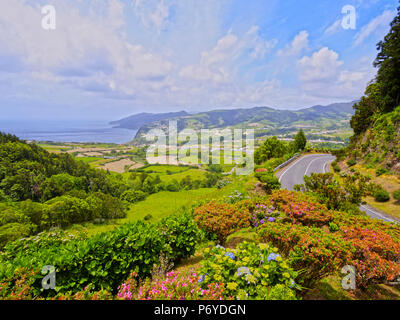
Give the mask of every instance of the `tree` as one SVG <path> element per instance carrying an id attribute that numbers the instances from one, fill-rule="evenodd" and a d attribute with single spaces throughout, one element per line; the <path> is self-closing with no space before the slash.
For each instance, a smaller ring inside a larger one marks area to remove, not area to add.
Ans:
<path id="1" fill-rule="evenodd" d="M 302 129 L 300 129 L 300 130 L 297 134 L 295 138 L 294 145 L 295 149 L 294 151 L 296 152 L 304 150 L 305 146 L 306 148 L 307 141 L 306 137 Z"/>
<path id="2" fill-rule="evenodd" d="M 379 67 L 378 73 L 376 79 L 381 85 L 381 91 L 383 99 L 382 110 L 384 112 L 389 112 L 395 109 L 400 103 L 400 8 L 399 6 L 397 15 L 391 23 L 391 29 L 384 39 L 384 40 L 378 43 L 377 48 L 380 51 L 374 63 L 374 67 Z"/>
<path id="3" fill-rule="evenodd" d="M 274 137 L 276 136 L 269 138 L 264 142 L 262 146 L 255 151 L 255 163 L 260 164 L 264 162 L 273 158 L 279 158 L 285 155 L 287 151 L 287 148 L 285 144 L 276 137 Z"/>

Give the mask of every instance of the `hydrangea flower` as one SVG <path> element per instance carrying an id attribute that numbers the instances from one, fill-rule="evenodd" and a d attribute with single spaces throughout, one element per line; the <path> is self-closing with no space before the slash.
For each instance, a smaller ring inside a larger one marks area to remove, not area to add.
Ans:
<path id="1" fill-rule="evenodd" d="M 271 260 L 276 260 L 277 257 L 281 257 L 280 256 L 279 254 L 271 253 L 270 253 L 267 260 L 268 260 L 269 263 Z"/>
<path id="2" fill-rule="evenodd" d="M 198 283 L 200 283 L 204 282 L 206 276 L 208 276 L 208 274 L 203 274 L 198 281 Z"/>
<path id="3" fill-rule="evenodd" d="M 235 257 L 234 253 L 230 252 L 226 252 L 224 256 L 226 256 L 232 259 L 233 260 L 235 260 L 236 257 Z"/>
<path id="4" fill-rule="evenodd" d="M 251 274 L 250 270 L 246 267 L 240 267 L 239 269 L 238 267 L 237 274 L 238 277 L 244 275 Z"/>
<path id="5" fill-rule="evenodd" d="M 245 276 L 245 280 L 250 284 L 256 284 L 256 282 L 257 282 L 255 277 L 251 274 L 248 274 Z"/>
<path id="6" fill-rule="evenodd" d="M 274 222 L 277 220 L 275 218 L 271 217 L 267 220 L 270 222 Z"/>
<path id="7" fill-rule="evenodd" d="M 264 224 L 265 222 L 265 220 L 262 220 L 261 219 L 260 224 Z"/>
<path id="8" fill-rule="evenodd" d="M 223 246 L 219 245 L 218 245 L 214 248 L 217 248 L 225 250 L 225 248 Z"/>

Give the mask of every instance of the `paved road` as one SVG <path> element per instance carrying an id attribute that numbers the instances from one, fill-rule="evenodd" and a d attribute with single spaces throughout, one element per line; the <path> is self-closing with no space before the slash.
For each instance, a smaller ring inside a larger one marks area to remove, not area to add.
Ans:
<path id="1" fill-rule="evenodd" d="M 329 172 L 329 167 L 330 163 L 334 161 L 335 157 L 331 155 L 323 154 L 313 154 L 304 156 L 298 159 L 281 170 L 277 175 L 282 186 L 282 189 L 294 190 L 294 186 L 297 184 L 304 184 L 303 176 L 308 176 L 312 173 L 324 173 Z"/>
<path id="2" fill-rule="evenodd" d="M 304 156 L 298 159 L 281 170 L 277 175 L 281 184 L 283 189 L 293 190 L 295 185 L 304 183 L 303 177 L 307 175 L 308 176 L 312 173 L 325 173 L 330 171 L 330 163 L 334 161 L 335 157 L 331 155 L 323 154 L 313 154 Z M 372 218 L 387 221 L 385 222 L 399 223 L 399 221 L 376 209 L 370 206 L 366 205 L 361 205 L 360 209 Z"/>

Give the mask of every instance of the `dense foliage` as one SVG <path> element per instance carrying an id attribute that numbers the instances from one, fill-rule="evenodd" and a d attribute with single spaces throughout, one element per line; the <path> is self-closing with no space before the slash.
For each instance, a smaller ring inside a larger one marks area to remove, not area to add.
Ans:
<path id="1" fill-rule="evenodd" d="M 35 295 L 41 295 L 40 279 L 43 277 L 38 272 L 44 265 L 51 265 L 56 268 L 57 276 L 57 285 L 56 292 L 70 292 L 75 293 L 82 290 L 88 285 L 92 285 L 94 290 L 106 289 L 114 293 L 119 284 L 128 277 L 131 272 L 136 271 L 142 278 L 150 275 L 154 265 L 159 263 L 160 254 L 166 254 L 173 263 L 182 258 L 189 257 L 194 251 L 199 235 L 197 227 L 189 216 L 174 216 L 159 224 L 149 224 L 141 222 L 125 225 L 112 231 L 100 234 L 87 239 L 76 239 L 72 237 L 66 238 L 62 235 L 44 233 L 33 238 L 21 239 L 6 246 L 4 251 L 0 255 L 0 281 L 9 284 L 13 284 L 16 270 L 21 268 L 36 271 L 37 275 L 33 286 Z M 15 289 L 11 286 L 9 292 Z"/>
<path id="2" fill-rule="evenodd" d="M 399 147 L 400 143 L 399 129 L 400 123 L 399 110 L 400 102 L 400 6 L 397 15 L 391 23 L 391 28 L 389 32 L 382 41 L 378 43 L 377 48 L 379 52 L 373 66 L 378 68 L 377 75 L 373 82 L 367 88 L 364 95 L 359 102 L 354 105 L 355 113 L 351 120 L 351 126 L 354 131 L 354 135 L 351 139 L 351 143 L 348 149 L 348 155 L 356 158 L 374 166 L 381 165 L 400 173 L 400 167 L 395 165 L 399 163 L 400 151 Z"/>
<path id="3" fill-rule="evenodd" d="M 239 208 L 232 204 L 212 202 L 195 209 L 194 214 L 195 220 L 199 227 L 209 233 L 215 234 L 219 242 L 223 243 L 228 236 L 238 230 L 250 226 L 250 212 L 245 208 Z"/>
<path id="4" fill-rule="evenodd" d="M 235 249 L 226 249 L 220 246 L 205 250 L 202 266 L 199 271 L 201 275 L 200 281 L 204 287 L 215 282 L 221 282 L 224 286 L 224 294 L 228 297 L 234 297 L 240 299 L 252 299 L 269 300 L 273 298 L 281 300 L 296 300 L 296 295 L 294 291 L 297 274 L 289 267 L 288 262 L 277 253 L 277 249 L 265 244 L 257 244 L 244 242 Z"/>

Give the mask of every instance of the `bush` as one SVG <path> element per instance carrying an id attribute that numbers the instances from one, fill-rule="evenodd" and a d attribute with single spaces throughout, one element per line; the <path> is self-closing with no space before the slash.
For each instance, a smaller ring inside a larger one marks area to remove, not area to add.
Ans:
<path id="1" fill-rule="evenodd" d="M 336 271 L 348 262 L 352 256 L 352 247 L 350 243 L 343 240 L 340 235 L 332 234 L 327 234 L 319 228 L 312 228 L 299 225 L 281 224 L 265 224 L 259 228 L 258 232 L 260 236 L 260 240 L 264 242 L 270 242 L 280 250 L 289 260 L 292 267 L 297 271 L 301 271 L 298 278 L 299 284 L 304 285 L 309 287 L 322 278 Z"/>
<path id="2" fill-rule="evenodd" d="M 170 248 L 170 252 L 169 257 L 172 261 L 178 262 L 182 259 L 190 256 L 194 254 L 197 243 L 200 237 L 200 231 L 194 221 L 192 216 L 188 214 L 183 214 L 179 215 L 171 216 L 162 220 L 158 228 L 161 236 L 165 238 Z"/>
<path id="3" fill-rule="evenodd" d="M 358 162 L 354 159 L 351 159 L 347 161 L 347 165 L 350 167 L 352 167 L 356 165 L 357 163 Z"/>
<path id="4" fill-rule="evenodd" d="M 388 173 L 388 170 L 384 168 L 380 168 L 376 170 L 376 176 L 378 177 L 380 176 Z"/>
<path id="5" fill-rule="evenodd" d="M 221 300 L 223 296 L 223 285 L 216 283 L 209 284 L 207 288 L 203 289 L 199 286 L 198 281 L 199 277 L 195 273 L 185 276 L 176 272 L 169 272 L 165 278 L 157 278 L 152 280 L 148 279 L 141 283 L 137 278 L 137 274 L 132 272 L 131 276 L 118 288 L 118 293 L 117 298 L 123 300 Z"/>
<path id="6" fill-rule="evenodd" d="M 229 235 L 240 229 L 246 228 L 250 226 L 250 213 L 246 208 L 240 209 L 232 204 L 211 202 L 194 210 L 194 214 L 195 220 L 198 226 L 205 231 L 216 235 L 218 239 L 219 243 L 223 243 Z"/>
<path id="7" fill-rule="evenodd" d="M 145 200 L 147 195 L 147 194 L 140 190 L 126 190 L 121 196 L 121 200 L 124 200 L 129 202 L 130 203 L 134 203 Z"/>
<path id="8" fill-rule="evenodd" d="M 36 269 L 48 264 L 56 267 L 57 277 L 57 292 L 63 293 L 70 292 L 75 293 L 83 290 L 87 285 L 92 284 L 94 290 L 104 289 L 114 293 L 118 285 L 134 271 L 138 273 L 142 278 L 150 275 L 154 265 L 159 263 L 160 254 L 164 253 L 172 257 L 174 263 L 178 259 L 188 257 L 193 252 L 195 243 L 193 221 L 186 217 L 172 217 L 165 225 L 146 224 L 140 221 L 133 224 L 128 224 L 112 231 L 96 235 L 88 239 L 65 239 L 46 240 L 42 245 L 39 240 L 47 234 L 43 234 L 39 237 L 17 242 L 16 244 L 9 244 L 0 256 L 0 279 L 8 278 L 13 275 L 15 270 L 19 268 Z M 40 293 L 40 276 L 35 283 L 34 292 L 38 295 L 47 294 L 51 295 L 55 292 Z"/>
<path id="9" fill-rule="evenodd" d="M 273 190 L 279 190 L 281 187 L 281 183 L 280 183 L 278 178 L 273 175 L 273 174 L 261 172 L 259 172 L 254 175 L 261 181 L 259 182 L 261 182 L 265 184 L 265 187 L 267 194 L 271 194 Z"/>
<path id="10" fill-rule="evenodd" d="M 380 190 L 375 193 L 375 200 L 378 202 L 388 202 L 390 200 L 390 196 L 388 192 L 385 190 Z"/>
<path id="11" fill-rule="evenodd" d="M 338 162 L 336 162 L 332 164 L 332 166 L 335 172 L 339 173 L 341 170 L 338 164 L 336 163 Z"/>
<path id="12" fill-rule="evenodd" d="M 216 282 L 222 282 L 224 286 L 224 296 L 242 299 L 266 299 L 273 296 L 277 299 L 287 299 L 296 300 L 296 296 L 293 290 L 296 287 L 295 280 L 298 274 L 289 267 L 288 262 L 283 259 L 277 252 L 278 250 L 266 244 L 258 244 L 243 242 L 235 249 L 228 249 L 218 246 L 210 250 L 209 248 L 205 249 L 201 269 L 198 271 L 201 276 L 200 280 L 203 287 Z M 281 286 L 276 288 L 277 284 Z"/>
<path id="13" fill-rule="evenodd" d="M 393 198 L 399 202 L 400 202 L 400 190 L 393 192 Z"/>

